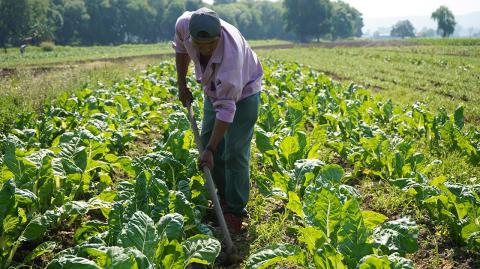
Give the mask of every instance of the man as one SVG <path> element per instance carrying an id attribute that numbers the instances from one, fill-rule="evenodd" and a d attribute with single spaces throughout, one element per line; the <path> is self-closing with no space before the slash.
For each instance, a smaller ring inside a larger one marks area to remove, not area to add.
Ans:
<path id="1" fill-rule="evenodd" d="M 186 77 L 190 60 L 194 62 L 197 82 L 201 83 L 204 93 L 204 115 L 201 132 L 202 142 L 205 148 L 199 159 L 201 165 L 209 167 L 215 182 L 227 225 L 233 233 L 240 233 L 242 226 L 242 218 L 247 216 L 245 208 L 248 200 L 250 187 L 249 178 L 250 147 L 260 102 L 261 79 L 263 72 L 260 62 L 241 34 L 235 27 L 220 19 L 215 12 L 207 8 L 201 8 L 193 12 L 186 12 L 178 18 L 175 27 L 175 36 L 173 45 L 176 52 L 176 60 L 179 98 L 184 106 L 191 104 L 193 97 L 190 90 L 187 86 Z"/>

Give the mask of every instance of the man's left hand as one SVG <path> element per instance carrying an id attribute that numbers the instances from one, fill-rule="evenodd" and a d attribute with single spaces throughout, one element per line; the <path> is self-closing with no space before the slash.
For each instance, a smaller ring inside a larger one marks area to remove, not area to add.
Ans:
<path id="1" fill-rule="evenodd" d="M 203 152 L 200 156 L 198 162 L 199 167 L 202 168 L 204 167 L 202 166 L 207 166 L 211 172 L 214 166 L 214 160 L 212 151 L 206 149 Z"/>

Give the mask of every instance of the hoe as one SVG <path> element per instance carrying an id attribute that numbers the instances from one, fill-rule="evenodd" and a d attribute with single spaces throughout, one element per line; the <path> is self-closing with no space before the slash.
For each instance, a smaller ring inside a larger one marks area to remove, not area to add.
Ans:
<path id="1" fill-rule="evenodd" d="M 216 216 L 219 223 L 224 236 L 225 237 L 226 251 L 219 256 L 219 262 L 224 265 L 229 265 L 239 263 L 241 259 L 238 254 L 238 251 L 234 245 L 226 223 L 223 214 L 217 195 L 217 191 L 212 178 L 210 169 L 206 166 L 203 166 L 202 168 L 207 186 L 211 199 L 213 203 Z M 188 110 L 188 116 L 194 135 L 197 148 L 200 154 L 203 152 L 204 148 L 200 138 L 199 132 L 192 109 L 191 104 L 189 104 L 187 108 Z"/>

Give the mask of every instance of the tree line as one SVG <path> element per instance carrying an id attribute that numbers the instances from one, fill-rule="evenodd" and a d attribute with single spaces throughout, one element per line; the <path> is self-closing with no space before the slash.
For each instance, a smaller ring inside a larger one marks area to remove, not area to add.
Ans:
<path id="1" fill-rule="evenodd" d="M 53 41 L 57 44 L 68 45 L 104 45 L 126 43 L 148 43 L 171 40 L 174 34 L 174 25 L 177 18 L 186 10 L 193 11 L 203 6 L 207 6 L 218 12 L 221 18 L 234 25 L 249 39 L 294 39 L 302 41 L 323 38 L 334 39 L 361 36 L 363 24 L 362 15 L 356 9 L 341 1 L 335 2 L 328 0 L 288 0 L 275 2 L 247 0 L 243 1 L 227 0 L 215 1 L 213 5 L 209 5 L 199 0 L 175 0 L 171 1 L 161 0 L 0 0 L 0 46 L 18 45 L 27 41 L 39 42 L 44 41 Z"/>
<path id="2" fill-rule="evenodd" d="M 444 38 L 448 37 L 453 34 L 455 29 L 456 23 L 455 17 L 449 8 L 445 6 L 441 6 L 430 15 L 432 19 L 437 22 L 437 33 Z M 403 20 L 396 23 L 391 29 L 390 36 L 395 37 L 399 37 L 403 38 L 408 37 L 416 37 L 415 28 L 409 20 Z"/>

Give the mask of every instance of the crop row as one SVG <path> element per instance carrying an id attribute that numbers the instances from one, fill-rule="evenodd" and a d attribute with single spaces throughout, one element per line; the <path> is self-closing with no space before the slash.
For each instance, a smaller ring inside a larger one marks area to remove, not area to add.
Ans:
<path id="1" fill-rule="evenodd" d="M 26 115 L 18 116 L 16 129 L 0 138 L 0 182 L 0 267 L 28 265 L 40 256 L 49 261 L 46 268 L 183 268 L 192 263 L 213 264 L 220 251 L 220 242 L 213 237 L 215 230 L 202 222 L 208 202 L 202 179 L 196 168 L 196 152 L 187 117 L 174 97 L 176 93 L 175 69 L 171 62 L 147 69 L 141 76 L 118 83 L 111 87 L 100 85 L 94 90 L 84 89 L 73 95 L 60 98 L 52 105 L 46 106 L 42 116 Z M 261 160 L 263 173 L 255 182 L 262 194 L 282 201 L 294 223 L 295 243 L 268 246 L 251 254 L 245 265 L 249 268 L 263 268 L 284 260 L 309 268 L 349 268 L 380 267 L 414 268 L 406 254 L 417 251 L 418 226 L 408 216 L 390 220 L 380 213 L 361 209 L 362 197 L 350 182 L 352 178 L 360 179 L 366 176 L 384 180 L 411 194 L 419 208 L 427 211 L 431 220 L 445 228 L 454 240 L 474 251 L 480 251 L 480 186 L 451 183 L 448 175 L 428 179 L 429 171 L 440 162 L 430 158 L 457 152 L 475 166 L 480 162 L 480 131 L 464 127 L 462 107 L 451 116 L 444 112 L 435 115 L 419 104 L 401 109 L 390 102 L 381 103 L 370 97 L 368 92 L 351 85 L 345 87 L 308 68 L 288 63 L 267 62 L 261 108 L 255 141 L 257 158 Z M 331 148 L 347 166 L 323 163 L 319 151 L 324 146 Z M 72 244 L 66 245 L 55 237 L 62 231 L 73 231 Z M 196 89 L 196 115 L 201 114 L 201 92 Z M 193 78 L 189 85 L 195 88 Z"/>

